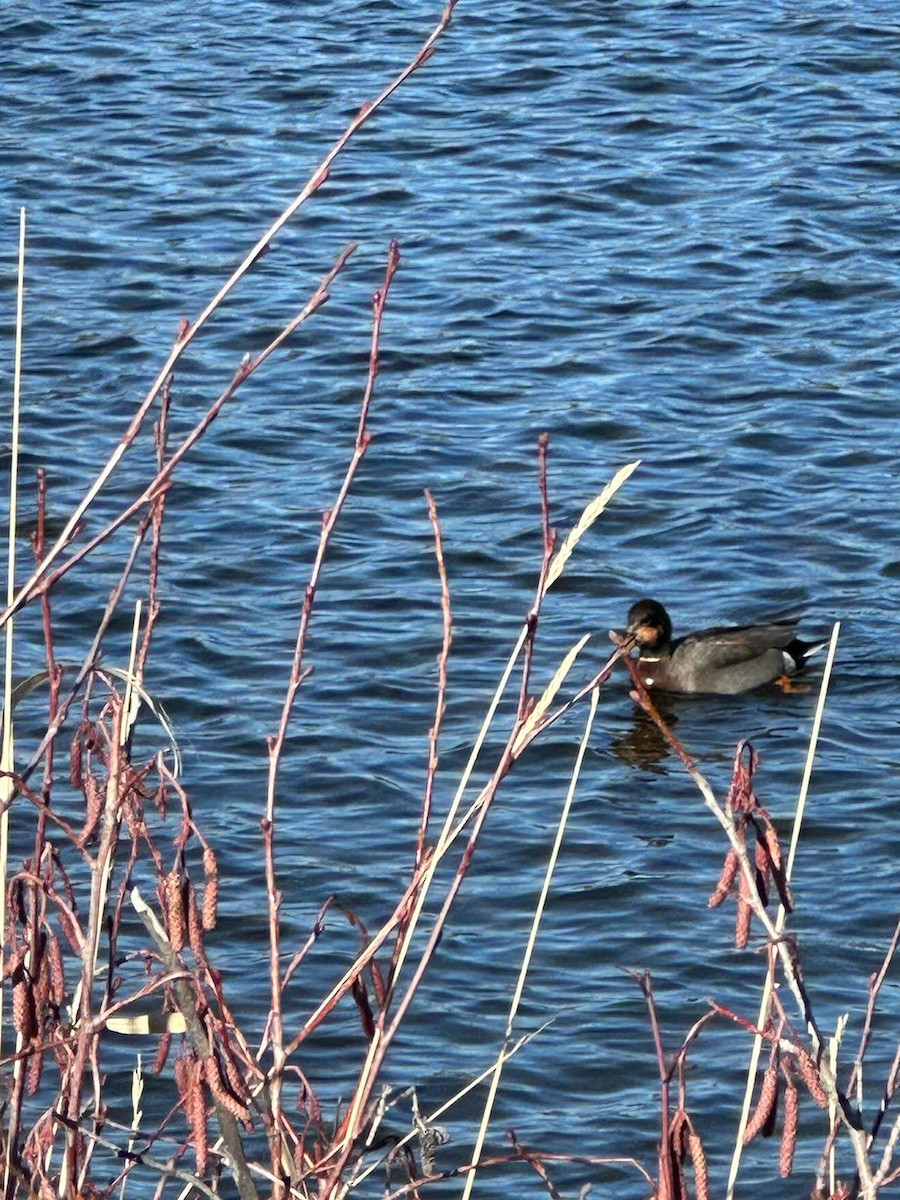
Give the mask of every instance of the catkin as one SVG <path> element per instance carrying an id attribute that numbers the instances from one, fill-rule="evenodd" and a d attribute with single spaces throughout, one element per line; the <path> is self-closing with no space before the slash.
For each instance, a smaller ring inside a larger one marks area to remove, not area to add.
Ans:
<path id="1" fill-rule="evenodd" d="M 780 1174 L 782 1178 L 786 1178 L 791 1174 L 797 1141 L 799 1096 L 797 1087 L 792 1080 L 788 1080 L 785 1090 L 784 1101 L 784 1117 L 779 1165 Z"/>
<path id="2" fill-rule="evenodd" d="M 689 1123 L 686 1111 L 680 1107 L 672 1119 L 670 1126 L 669 1137 L 670 1147 L 673 1154 L 679 1162 L 683 1162 L 687 1154 L 688 1144 Z"/>
<path id="3" fill-rule="evenodd" d="M 232 1054 L 226 1045 L 221 1048 L 222 1062 L 228 1084 L 236 1096 L 243 1096 L 246 1092 L 246 1083 L 240 1072 Z"/>
<path id="4" fill-rule="evenodd" d="M 828 1107 L 827 1095 L 821 1085 L 818 1071 L 810 1056 L 802 1047 L 797 1047 L 797 1059 L 801 1074 L 808 1089 L 818 1107 L 824 1109 Z"/>
<path id="5" fill-rule="evenodd" d="M 64 1003 L 65 995 L 65 986 L 64 967 L 60 943 L 55 934 L 51 933 L 47 945 L 47 955 L 49 966 L 51 987 L 50 992 L 50 997 L 54 1005 L 58 1008 Z"/>
<path id="6" fill-rule="evenodd" d="M 29 1097 L 34 1095 L 37 1090 L 40 1083 L 43 1063 L 43 1054 L 39 1049 L 29 1056 L 26 1077 L 26 1093 Z"/>
<path id="7" fill-rule="evenodd" d="M 85 824 L 78 838 L 79 847 L 85 846 L 92 838 L 98 826 L 103 811 L 105 800 L 105 793 L 93 775 L 88 774 L 83 781 L 83 788 L 86 804 L 86 817 Z"/>
<path id="8" fill-rule="evenodd" d="M 216 923 L 218 892 L 218 873 L 215 855 L 210 847 L 205 847 L 203 853 L 203 863 L 205 882 L 202 916 L 202 928 L 206 931 L 214 929 Z"/>
<path id="9" fill-rule="evenodd" d="M 715 908 L 721 905 L 727 896 L 739 868 L 739 857 L 736 850 L 731 846 L 725 857 L 721 873 L 717 885 L 708 902 L 710 908 Z"/>
<path id="10" fill-rule="evenodd" d="M 77 731 L 72 740 L 70 747 L 70 782 L 75 789 L 81 790 L 83 781 L 82 776 L 82 748 L 80 735 Z"/>
<path id="11" fill-rule="evenodd" d="M 770 1064 L 764 1073 L 759 1097 L 756 1106 L 747 1123 L 743 1136 L 743 1144 L 747 1145 L 759 1134 L 769 1120 L 776 1102 L 778 1093 L 778 1072 L 775 1064 Z"/>
<path id="12" fill-rule="evenodd" d="M 740 878 L 735 934 L 735 947 L 742 950 L 748 944 L 752 912 L 748 896 L 748 886 L 743 872 Z"/>
<path id="13" fill-rule="evenodd" d="M 180 874 L 174 866 L 165 878 L 164 885 L 164 891 L 168 933 L 173 950 L 178 953 L 183 949 L 185 942 L 185 919 Z"/>
<path id="14" fill-rule="evenodd" d="M 23 942 L 12 952 L 6 960 L 3 967 L 2 978 L 3 982 L 18 969 L 24 962 L 28 949 L 27 943 Z"/>
<path id="15" fill-rule="evenodd" d="M 49 962 L 46 950 L 46 941 L 41 948 L 37 978 L 34 984 L 34 995 L 35 1009 L 39 1019 L 43 1016 L 50 1001 L 51 989 L 51 982 Z"/>
<path id="16" fill-rule="evenodd" d="M 232 1115 L 246 1126 L 251 1128 L 251 1118 L 249 1109 L 243 1104 L 229 1091 L 224 1082 L 221 1069 L 215 1054 L 211 1054 L 204 1062 L 204 1074 L 211 1091 L 216 1100 Z"/>
<path id="17" fill-rule="evenodd" d="M 161 1035 L 154 1060 L 151 1069 L 152 1074 L 156 1075 L 160 1075 L 167 1060 L 172 1040 L 172 1036 L 168 1031 Z"/>
<path id="18" fill-rule="evenodd" d="M 13 1021 L 13 1026 L 26 1042 L 34 1036 L 36 1029 L 36 1024 L 34 1006 L 34 1000 L 30 985 L 23 979 L 14 984 L 12 1005 Z"/>
<path id="19" fill-rule="evenodd" d="M 74 954 L 78 957 L 82 957 L 83 937 L 77 923 L 68 910 L 60 906 L 58 913 L 59 925 Z"/>
<path id="20" fill-rule="evenodd" d="M 696 1200 L 709 1200 L 708 1171 L 706 1157 L 700 1137 L 696 1132 L 692 1131 L 689 1136 L 689 1146 L 694 1174 Z"/>
<path id="21" fill-rule="evenodd" d="M 188 883 L 186 904 L 188 928 L 188 940 L 195 957 L 201 964 L 204 960 L 204 955 L 202 939 L 201 922 L 196 900 L 196 894 L 192 883 Z"/>
<path id="22" fill-rule="evenodd" d="M 201 1079 L 201 1065 L 197 1059 L 179 1060 L 183 1065 L 180 1072 L 176 1063 L 176 1077 L 182 1097 L 189 1126 L 192 1134 L 195 1153 L 197 1174 L 202 1176 L 206 1169 L 208 1153 L 208 1143 L 206 1123 L 206 1110 Z"/>

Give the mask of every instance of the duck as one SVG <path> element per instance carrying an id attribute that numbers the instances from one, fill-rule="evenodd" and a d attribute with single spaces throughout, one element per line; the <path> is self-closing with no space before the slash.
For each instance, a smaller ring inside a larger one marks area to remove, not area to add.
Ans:
<path id="1" fill-rule="evenodd" d="M 802 670 L 810 657 L 828 646 L 828 640 L 807 643 L 796 636 L 797 618 L 777 617 L 752 625 L 711 627 L 673 639 L 672 621 L 664 606 L 654 599 L 644 598 L 633 604 L 628 613 L 626 635 L 610 632 L 614 641 L 631 637 L 640 652 L 635 666 L 646 688 L 670 693 L 734 695 L 774 683 L 786 691 L 800 690 L 792 682 L 792 677 Z"/>

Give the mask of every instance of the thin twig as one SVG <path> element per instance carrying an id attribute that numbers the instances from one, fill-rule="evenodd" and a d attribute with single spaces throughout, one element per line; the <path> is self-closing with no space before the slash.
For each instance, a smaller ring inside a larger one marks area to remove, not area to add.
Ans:
<path id="1" fill-rule="evenodd" d="M 396 242 L 391 242 L 383 285 L 373 296 L 373 320 L 368 369 L 353 452 L 333 507 L 324 514 L 318 546 L 304 597 L 289 680 L 277 733 L 268 739 L 269 766 L 265 817 L 262 821 L 269 919 L 270 1033 L 273 1063 L 270 1075 L 271 1135 L 276 1141 L 281 1125 L 281 1086 L 286 1059 L 283 1028 L 278 909 L 280 905 L 274 858 L 274 833 L 278 774 L 294 702 L 303 678 L 303 657 L 318 584 L 331 536 L 371 438 L 367 423 L 379 365 L 380 336 L 384 310 L 391 284 L 400 262 L 399 248 Z M 281 1146 L 273 1144 L 273 1171 L 277 1171 L 281 1158 Z"/>
<path id="2" fill-rule="evenodd" d="M 790 847 L 784 874 L 786 886 L 790 884 L 820 730 L 841 627 L 837 621 L 833 628 L 816 707 L 793 824 Z M 760 1037 L 755 1037 L 752 1044 L 744 1096 L 724 1200 L 732 1200 L 744 1146 L 743 1136 L 749 1116 L 762 1043 Z M 768 1021 L 774 979 L 773 972 L 767 972 L 763 987 L 756 1025 L 763 1029 Z M 780 939 L 787 921 L 787 909 L 783 903 L 779 906 L 773 929 L 774 939 Z"/>
<path id="3" fill-rule="evenodd" d="M 444 558 L 442 533 L 433 496 L 427 489 L 425 493 L 434 536 L 436 558 L 441 590 L 441 606 L 443 621 L 443 634 L 441 650 L 438 657 L 438 686 L 434 721 L 429 732 L 429 755 L 421 819 L 416 845 L 415 866 L 419 867 L 422 862 L 430 817 L 438 760 L 437 746 L 446 708 L 446 696 L 448 677 L 448 663 L 452 640 L 452 615 L 448 577 Z"/>
<path id="4" fill-rule="evenodd" d="M 534 912 L 530 931 L 509 1010 L 503 1043 L 494 1067 L 472 1156 L 473 1169 L 466 1179 L 463 1192 L 463 1200 L 468 1200 L 474 1184 L 504 1066 L 507 1059 L 506 1053 L 521 1002 L 539 931 L 575 793 L 596 715 L 599 696 L 599 686 L 591 692 L 589 710 L 570 779 L 565 800 L 558 823 L 554 842 L 547 865 L 541 890 Z"/>
<path id="5" fill-rule="evenodd" d="M 154 401 L 184 351 L 237 284 L 269 249 L 274 238 L 300 208 L 327 180 L 332 164 L 351 139 L 395 91 L 432 56 L 435 44 L 449 24 L 457 0 L 448 0 L 439 22 L 416 55 L 373 101 L 364 103 L 347 128 L 315 169 L 304 187 L 258 240 L 239 265 L 194 321 L 183 326 L 163 366 L 137 410 L 120 442 L 73 512 L 56 542 L 0 618 L 0 626 L 31 597 L 34 588 L 71 539 L 84 516 L 137 436 Z"/>
<path id="6" fill-rule="evenodd" d="M 178 448 L 157 472 L 144 491 L 94 536 L 34 587 L 34 594 L 40 594 L 56 585 L 59 580 L 145 506 L 157 502 L 170 483 L 175 469 L 215 420 L 224 406 L 250 377 L 299 325 L 326 303 L 329 298 L 328 287 L 343 268 L 356 247 L 352 245 L 344 250 L 299 314 L 256 356 L 241 363 L 227 386 L 189 433 L 185 436 Z"/>

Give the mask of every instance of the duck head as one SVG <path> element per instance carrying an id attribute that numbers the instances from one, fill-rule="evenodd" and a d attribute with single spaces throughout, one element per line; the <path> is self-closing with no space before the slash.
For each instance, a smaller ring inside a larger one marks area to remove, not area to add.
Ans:
<path id="1" fill-rule="evenodd" d="M 627 633 L 633 637 L 640 652 L 659 653 L 669 644 L 672 634 L 672 625 L 668 614 L 663 606 L 655 600 L 645 598 L 635 603 L 629 611 L 627 619 Z"/>

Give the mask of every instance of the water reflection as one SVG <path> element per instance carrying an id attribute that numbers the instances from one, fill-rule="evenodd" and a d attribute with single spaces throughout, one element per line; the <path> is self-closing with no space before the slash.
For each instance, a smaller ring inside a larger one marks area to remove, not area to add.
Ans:
<path id="1" fill-rule="evenodd" d="M 665 774 L 665 768 L 661 765 L 671 752 L 669 745 L 657 726 L 638 705 L 633 705 L 630 727 L 611 741 L 611 751 L 626 765 L 658 774 Z M 657 710 L 670 728 L 674 728 L 678 719 L 667 697 L 661 694 L 654 698 Z"/>

